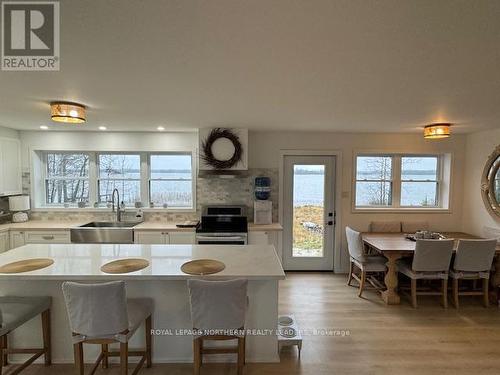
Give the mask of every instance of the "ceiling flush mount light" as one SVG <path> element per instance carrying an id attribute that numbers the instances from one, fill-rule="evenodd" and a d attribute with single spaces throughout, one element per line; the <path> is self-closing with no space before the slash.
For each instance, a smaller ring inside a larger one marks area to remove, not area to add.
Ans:
<path id="1" fill-rule="evenodd" d="M 435 124 L 431 124 L 424 127 L 424 138 L 429 139 L 438 139 L 450 137 L 451 133 L 450 131 L 451 125 L 450 123 L 433 123 Z"/>
<path id="2" fill-rule="evenodd" d="M 48 130 L 49 129 L 48 126 L 44 125 L 41 125 L 40 128 L 42 130 Z"/>
<path id="3" fill-rule="evenodd" d="M 102 131 L 106 131 L 107 129 L 107 127 L 105 126 L 99 126 L 99 128 L 98 129 Z"/>
<path id="4" fill-rule="evenodd" d="M 73 124 L 78 124 L 86 122 L 86 107 L 80 104 L 68 102 L 51 102 L 51 117 L 53 121 L 57 122 Z"/>
<path id="5" fill-rule="evenodd" d="M 162 126 L 158 126 L 157 129 L 159 131 L 163 131 L 166 129 Z"/>

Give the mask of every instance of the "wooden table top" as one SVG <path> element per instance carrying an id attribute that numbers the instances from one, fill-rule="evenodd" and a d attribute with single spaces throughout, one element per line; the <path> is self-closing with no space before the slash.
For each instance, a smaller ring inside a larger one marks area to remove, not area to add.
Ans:
<path id="1" fill-rule="evenodd" d="M 362 237 L 365 244 L 382 253 L 387 252 L 394 252 L 412 254 L 415 249 L 416 242 L 410 240 L 405 238 L 405 234 L 401 233 L 363 233 Z M 455 247 L 456 247 L 459 239 L 478 239 L 479 237 L 469 234 L 461 232 L 443 232 L 442 234 L 448 238 L 455 239 Z M 500 243 L 497 246 L 496 252 L 500 254 Z"/>

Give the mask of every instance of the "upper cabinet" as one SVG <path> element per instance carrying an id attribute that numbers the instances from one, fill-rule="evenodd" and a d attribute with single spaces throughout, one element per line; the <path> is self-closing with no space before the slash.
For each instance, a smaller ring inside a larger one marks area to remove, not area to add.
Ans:
<path id="1" fill-rule="evenodd" d="M 21 148 L 19 139 L 4 138 L 0 138 L 0 196 L 16 195 L 22 193 L 21 170 Z"/>

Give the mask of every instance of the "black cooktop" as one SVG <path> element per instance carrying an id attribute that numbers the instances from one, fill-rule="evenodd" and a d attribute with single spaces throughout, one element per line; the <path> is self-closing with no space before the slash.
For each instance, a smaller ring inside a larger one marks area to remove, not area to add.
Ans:
<path id="1" fill-rule="evenodd" d="M 200 224 L 197 226 L 196 231 L 198 233 L 248 233 L 248 222 L 246 216 L 202 216 Z"/>

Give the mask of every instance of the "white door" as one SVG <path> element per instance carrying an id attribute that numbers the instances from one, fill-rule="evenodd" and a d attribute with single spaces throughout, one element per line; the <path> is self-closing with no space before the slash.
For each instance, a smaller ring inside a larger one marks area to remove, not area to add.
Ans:
<path id="1" fill-rule="evenodd" d="M 335 211 L 334 203 L 335 171 L 335 156 L 284 156 L 283 219 L 284 230 L 283 235 L 283 265 L 286 270 L 333 270 Z"/>

